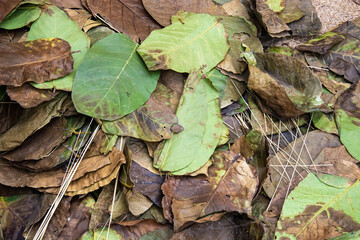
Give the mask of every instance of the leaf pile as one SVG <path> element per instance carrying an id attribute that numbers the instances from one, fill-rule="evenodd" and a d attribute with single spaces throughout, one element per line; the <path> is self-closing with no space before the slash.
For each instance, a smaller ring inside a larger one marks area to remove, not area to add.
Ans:
<path id="1" fill-rule="evenodd" d="M 360 163 L 360 18 L 346 22 L 326 33 L 320 32 L 321 22 L 310 0 L 185 0 L 134 0 L 102 1 L 86 0 L 66 1 L 21 0 L 15 1 L 0 1 L 0 175 L 0 236 L 5 239 L 193 239 L 356 239 L 360 230 L 360 208 L 359 197 Z M 295 42 L 285 46 L 286 41 Z"/>

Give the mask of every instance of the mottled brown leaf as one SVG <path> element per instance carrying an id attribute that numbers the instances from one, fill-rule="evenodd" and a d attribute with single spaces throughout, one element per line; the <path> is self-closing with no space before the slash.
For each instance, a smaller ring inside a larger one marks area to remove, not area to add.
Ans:
<path id="1" fill-rule="evenodd" d="M 153 20 L 149 14 L 145 10 L 141 0 L 103 0 L 99 1 L 95 0 L 86 0 L 87 6 L 95 17 L 98 15 L 110 24 L 114 28 L 120 32 L 122 32 L 127 35 L 134 40 L 138 40 L 139 39 L 143 41 L 150 33 L 152 31 L 161 28 L 161 26 Z"/>
<path id="2" fill-rule="evenodd" d="M 8 95 L 12 100 L 17 102 L 24 108 L 30 108 L 38 106 L 40 103 L 48 101 L 54 98 L 59 92 L 57 91 L 53 91 L 45 89 L 39 89 L 35 88 L 28 83 L 26 83 L 19 87 L 7 86 L 6 91 Z"/>
<path id="3" fill-rule="evenodd" d="M 0 44 L 0 84 L 3 85 L 20 86 L 24 83 L 30 81 L 38 83 L 42 83 L 48 81 L 64 76 L 73 71 L 73 58 L 70 52 L 70 45 L 64 40 L 57 38 L 49 38 L 47 39 L 40 39 L 32 41 L 17 43 L 4 43 Z"/>
<path id="4" fill-rule="evenodd" d="M 327 53 L 330 48 L 337 43 L 341 42 L 344 38 L 342 35 L 331 32 L 328 32 L 324 34 L 303 44 L 298 45 L 297 44 L 296 49 L 303 51 L 307 51 L 316 53 L 323 54 Z"/>
<path id="5" fill-rule="evenodd" d="M 150 14 L 159 24 L 163 26 L 167 26 L 171 24 L 171 17 L 177 13 L 178 11 L 183 10 L 188 12 L 201 13 L 205 13 L 213 15 L 226 15 L 224 9 L 214 3 L 210 0 L 142 0 L 143 3 L 146 9 Z"/>
<path id="6" fill-rule="evenodd" d="M 213 164 L 209 169 L 209 176 L 200 175 L 195 177 L 189 177 L 187 176 L 177 179 L 174 185 L 168 178 L 164 183 L 162 189 L 165 196 L 163 200 L 164 210 L 171 208 L 174 224 L 174 230 L 178 231 L 183 225 L 187 223 L 216 212 L 225 211 L 229 212 L 234 211 L 241 213 L 245 213 L 249 212 L 252 199 L 257 190 L 258 180 L 252 167 L 248 165 L 243 157 L 232 152 L 217 152 L 212 156 Z M 164 212 L 165 217 L 169 217 L 168 213 Z"/>
<path id="7" fill-rule="evenodd" d="M 91 216 L 89 224 L 89 228 L 90 230 L 94 230 L 101 225 L 106 223 L 106 222 L 110 216 L 108 209 L 112 202 L 112 200 L 114 192 L 114 188 L 115 184 L 113 182 L 109 184 L 105 186 L 104 186 L 100 193 L 98 198 L 91 213 Z"/>

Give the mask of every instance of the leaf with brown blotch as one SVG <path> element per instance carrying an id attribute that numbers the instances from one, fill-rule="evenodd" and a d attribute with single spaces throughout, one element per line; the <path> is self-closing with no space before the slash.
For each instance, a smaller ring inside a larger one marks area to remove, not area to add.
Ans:
<path id="1" fill-rule="evenodd" d="M 283 37 L 291 35 L 287 32 L 291 30 L 284 22 L 283 22 L 273 10 L 272 11 L 268 5 L 267 5 L 265 0 L 256 0 L 256 11 L 259 13 L 261 21 L 268 32 L 272 37 Z"/>
<path id="2" fill-rule="evenodd" d="M 327 147 L 323 148 L 316 158 L 313 161 L 316 167 L 307 167 L 311 172 L 315 173 L 320 172 L 318 173 L 330 174 L 342 177 L 346 177 L 352 181 L 356 181 L 360 176 L 360 168 L 356 165 L 358 162 L 357 160 L 351 157 L 344 146 L 340 146 L 338 147 Z M 279 216 L 281 212 L 282 207 L 286 197 L 287 191 L 287 187 L 281 187 L 273 199 L 273 200 L 268 212 L 266 212 L 267 216 Z M 301 176 L 297 175 L 294 177 L 288 192 L 292 191 L 307 174 L 307 171 L 304 169 L 298 169 Z"/>
<path id="3" fill-rule="evenodd" d="M 156 205 L 161 206 L 161 200 L 163 195 L 161 190 L 161 186 L 164 181 L 164 176 L 161 176 L 152 172 L 151 172 L 137 163 L 136 161 L 132 161 L 130 169 L 129 176 L 131 180 L 134 184 L 133 188 L 151 199 Z"/>
<path id="4" fill-rule="evenodd" d="M 61 115 L 62 114 L 61 110 L 63 106 L 61 105 L 66 104 L 67 94 L 61 93 L 56 96 L 55 98 L 48 102 L 45 102 L 34 108 L 24 110 L 22 114 L 14 125 L 0 136 L 0 151 L 8 151 L 13 149 L 21 144 L 24 140 L 43 127 L 53 118 Z"/>
<path id="5" fill-rule="evenodd" d="M 91 195 L 87 195 L 86 197 L 77 199 L 71 203 L 69 214 L 66 224 L 61 232 L 59 237 L 56 239 L 59 240 L 80 239 L 83 233 L 87 231 L 89 226 L 90 216 L 94 208 L 95 200 Z"/>
<path id="6" fill-rule="evenodd" d="M 60 145 L 65 139 L 72 134 L 66 129 L 67 125 L 67 122 L 65 118 L 55 118 L 47 125 L 43 128 L 38 131 L 27 139 L 18 147 L 2 156 L 4 158 L 10 161 L 18 162 L 26 160 L 35 160 L 46 157 L 52 153 L 53 149 Z"/>
<path id="7" fill-rule="evenodd" d="M 20 86 L 26 82 L 32 82 L 41 83 L 62 77 L 72 72 L 73 68 L 73 58 L 70 51 L 71 47 L 67 41 L 57 38 L 50 38 L 46 39 L 41 39 L 18 43 L 2 43 L 0 46 L 0 85 Z"/>
<path id="8" fill-rule="evenodd" d="M 26 194 L 28 195 L 23 195 L 4 197 L 0 197 L 0 207 L 1 225 L 2 239 L 23 239 L 22 234 L 26 227 L 30 227 L 37 222 L 43 217 L 55 198 L 55 196 L 48 194 Z"/>
<path id="9" fill-rule="evenodd" d="M 88 170 L 85 165 L 82 170 L 84 172 L 80 176 L 79 169 L 77 171 L 72 181 L 68 187 L 65 195 L 70 196 L 85 194 L 98 189 L 103 186 L 108 184 L 115 178 L 118 173 L 120 167 L 125 161 L 125 157 L 117 148 L 113 147 L 113 149 L 108 155 L 104 156 L 102 155 L 90 158 L 94 164 L 99 165 L 99 161 L 105 161 L 107 160 L 109 164 L 103 165 L 102 167 L 98 167 L 94 170 Z M 55 194 L 59 192 L 59 185 L 55 187 L 50 187 L 45 188 L 43 187 L 37 189 L 40 191 L 42 191 Z M 81 163 L 79 167 L 81 167 Z"/>
<path id="10" fill-rule="evenodd" d="M 12 100 L 17 102 L 24 108 L 30 108 L 38 106 L 40 103 L 48 101 L 54 98 L 59 93 L 58 91 L 54 91 L 39 89 L 35 88 L 28 83 L 24 83 L 23 85 L 19 87 L 7 86 L 6 91 L 8 95 Z"/>
<path id="11" fill-rule="evenodd" d="M 8 13 L 10 13 L 17 5 L 17 4 L 21 2 L 23 0 L 14 0 L 10 1 L 6 0 L 0 0 L 0 7 L 1 5 L 0 12 L 0 22 L 2 22 L 2 21 Z"/>
<path id="12" fill-rule="evenodd" d="M 44 234 L 44 239 L 53 240 L 57 240 L 64 227 L 68 222 L 67 220 L 69 212 L 70 206 L 71 197 L 65 197 L 63 198 L 62 198 L 54 214 L 50 220 L 46 230 Z M 41 220 L 34 225 L 29 227 L 23 232 L 23 236 L 26 236 L 27 239 L 34 239 L 35 235 L 39 228 L 42 222 Z"/>
<path id="13" fill-rule="evenodd" d="M 160 141 L 164 139 L 168 139 L 172 136 L 172 132 L 173 126 L 177 125 L 177 118 L 174 112 L 166 104 L 161 101 L 157 99 L 155 95 L 151 95 L 148 101 L 142 106 L 137 109 L 133 112 L 117 120 L 113 121 L 104 121 L 102 127 L 104 132 L 121 136 L 129 136 L 151 142 L 156 142 Z"/>
<path id="14" fill-rule="evenodd" d="M 137 42 L 138 39 L 143 40 L 154 30 L 161 28 L 161 27 L 157 22 L 153 20 L 144 7 L 141 0 L 115 0 L 117 1 L 105 0 L 100 1 L 94 0 L 86 0 L 87 6 L 95 17 L 99 16 L 109 23 L 111 27 L 116 29 L 117 31 L 122 32 Z"/>
<path id="15" fill-rule="evenodd" d="M 313 169 L 312 164 L 312 160 L 316 158 L 320 153 L 323 148 L 330 147 L 337 147 L 341 146 L 340 140 L 337 136 L 317 130 L 309 133 L 303 136 L 303 138 L 300 137 L 292 142 L 286 147 L 281 151 L 278 152 L 275 156 L 271 156 L 268 162 L 269 169 L 267 178 L 265 181 L 264 190 L 268 196 L 272 196 L 274 192 L 276 187 L 281 179 L 281 181 L 278 187 L 280 189 L 286 187 L 288 184 L 288 179 L 292 176 L 294 169 L 292 166 L 294 165 L 297 159 L 299 159 L 296 175 L 298 175 L 298 172 L 304 169 L 303 165 L 310 165 L 306 168 Z M 303 145 L 305 139 L 306 151 Z M 284 172 L 284 176 L 280 177 L 282 172 Z M 286 172 L 283 171 L 286 165 Z M 301 151 L 302 147 L 304 149 Z"/>
<path id="16" fill-rule="evenodd" d="M 143 0 L 144 7 L 150 14 L 159 24 L 163 26 L 167 26 L 171 24 L 171 17 L 177 13 L 178 11 L 183 10 L 188 12 L 201 13 L 206 13 L 212 15 L 227 15 L 224 9 L 214 3 L 210 0 L 167 0 Z"/>
<path id="17" fill-rule="evenodd" d="M 247 164 L 244 158 L 232 152 L 215 152 L 212 158 L 213 164 L 209 169 L 209 176 L 200 175 L 195 177 L 189 177 L 187 176 L 177 179 L 174 185 L 171 180 L 167 179 L 162 187 L 165 196 L 163 200 L 164 211 L 170 208 L 173 214 L 174 228 L 176 232 L 185 224 L 216 212 L 225 211 L 230 212 L 235 211 L 241 213 L 249 213 L 252 199 L 257 190 L 258 180 L 253 168 Z M 168 218 L 169 214 L 164 212 L 164 215 Z"/>
<path id="18" fill-rule="evenodd" d="M 249 65 L 250 73 L 248 83 L 248 87 L 252 89 L 265 104 L 272 110 L 274 114 L 283 118 L 289 118 L 299 116 L 306 112 L 311 112 L 316 111 L 323 102 L 320 97 L 322 92 L 322 88 L 319 79 L 314 75 L 308 67 L 299 60 L 294 57 L 287 56 L 282 54 L 266 53 L 255 53 L 256 61 L 256 66 Z"/>

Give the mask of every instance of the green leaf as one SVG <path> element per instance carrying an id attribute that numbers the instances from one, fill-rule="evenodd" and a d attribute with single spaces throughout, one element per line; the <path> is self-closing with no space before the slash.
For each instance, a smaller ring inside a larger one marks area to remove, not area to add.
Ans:
<path id="1" fill-rule="evenodd" d="M 167 240 L 171 238 L 173 234 L 173 231 L 170 229 L 166 228 L 162 228 L 145 234 L 140 237 L 139 240 Z"/>
<path id="2" fill-rule="evenodd" d="M 277 13 L 282 11 L 285 7 L 285 0 L 267 0 L 266 3 L 270 8 L 272 10 Z"/>
<path id="3" fill-rule="evenodd" d="M 41 9 L 38 5 L 28 4 L 24 4 L 17 8 L 12 12 L 6 16 L 2 22 L 0 24 L 0 28 L 8 29 L 9 30 L 21 28 L 25 26 L 39 18 L 41 14 Z"/>
<path id="4" fill-rule="evenodd" d="M 218 64 L 223 59 L 229 48 L 225 35 L 225 30 L 222 24 L 215 17 L 205 14 L 194 14 L 184 19 L 182 23 L 178 21 L 163 29 L 153 31 L 137 50 L 150 70 L 165 69 L 171 69 L 178 72 L 189 72 L 193 69 L 202 69 L 207 72 Z"/>
<path id="5" fill-rule="evenodd" d="M 359 180 L 352 182 L 345 178 L 331 175 L 323 175 L 318 178 L 313 173 L 309 173 L 305 179 L 292 191 L 286 199 L 277 226 L 276 236 L 278 240 L 283 238 L 290 239 L 324 239 L 359 229 L 360 225 L 360 205 L 356 204 L 360 196 L 360 187 Z"/>
<path id="6" fill-rule="evenodd" d="M 350 154 L 355 158 L 360 161 L 360 147 L 359 149 L 360 143 L 360 119 L 355 117 L 353 117 L 346 113 L 347 112 L 341 109 L 336 110 L 336 120 L 339 130 L 340 139 Z"/>
<path id="7" fill-rule="evenodd" d="M 33 40 L 43 38 L 48 38 L 57 37 L 63 39 L 69 43 L 71 47 L 71 51 L 79 51 L 73 54 L 74 62 L 73 68 L 73 72 L 66 76 L 49 82 L 38 84 L 33 84 L 34 87 L 42 89 L 50 89 L 55 88 L 59 90 L 71 91 L 76 71 L 79 65 L 83 59 L 88 49 L 90 44 L 90 40 L 82 30 L 78 27 L 77 23 L 73 21 L 61 10 L 55 6 L 51 6 L 43 12 L 36 22 L 33 23 L 28 34 L 27 40 Z"/>
<path id="8" fill-rule="evenodd" d="M 316 112 L 312 114 L 314 115 L 313 116 L 312 120 L 316 128 L 317 128 L 325 132 L 326 132 L 338 135 L 338 130 L 336 125 L 334 115 L 333 113 L 325 114 L 321 112 Z"/>
<path id="9" fill-rule="evenodd" d="M 125 35 L 120 33 L 114 33 L 95 43 L 89 51 L 79 68 L 75 79 L 72 94 L 72 99 L 77 110 L 79 112 L 89 116 L 106 120 L 116 120 L 134 111 L 146 102 L 156 87 L 157 81 L 159 77 L 159 72 L 149 72 L 139 56 L 136 52 L 138 45 Z"/>
<path id="10" fill-rule="evenodd" d="M 338 237 L 327 239 L 330 240 L 359 240 L 360 238 L 360 230 L 352 232 L 339 236 L 340 237 Z"/>
<path id="11" fill-rule="evenodd" d="M 222 121 L 218 99 L 218 92 L 212 86 L 209 80 L 200 78 L 197 72 L 192 72 L 186 81 L 183 94 L 180 100 L 176 114 L 179 124 L 185 128 L 181 133 L 174 133 L 171 139 L 165 141 L 163 145 L 158 148 L 159 152 L 154 158 L 154 166 L 162 171 L 168 171 L 172 174 L 177 175 L 182 175 L 193 172 L 199 169 L 209 160 L 220 140 L 225 128 Z"/>
<path id="12" fill-rule="evenodd" d="M 93 230 L 89 230 L 89 231 L 84 233 L 80 239 L 81 240 L 119 240 L 123 239 L 122 235 L 118 234 L 115 230 L 111 229 L 109 231 L 107 227 L 105 228 L 99 228 L 95 230 L 95 232 L 91 231 Z M 109 234 L 106 233 L 110 232 L 109 233 Z"/>

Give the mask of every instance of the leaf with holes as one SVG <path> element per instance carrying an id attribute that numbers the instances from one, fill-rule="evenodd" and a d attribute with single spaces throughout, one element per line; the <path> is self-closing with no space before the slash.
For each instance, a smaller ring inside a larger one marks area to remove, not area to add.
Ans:
<path id="1" fill-rule="evenodd" d="M 317 178 L 313 173 L 309 173 L 305 179 L 291 192 L 285 201 L 280 218 L 277 225 L 276 235 L 277 239 L 327 239 L 331 237 L 335 237 L 345 233 L 354 231 L 360 229 L 360 205 L 356 203 L 360 197 L 360 188 L 359 179 L 354 182 L 346 178 L 330 175 L 321 175 Z"/>
<path id="2" fill-rule="evenodd" d="M 194 14 L 182 20 L 183 22 L 178 21 L 163 29 L 153 31 L 150 35 L 141 45 L 137 50 L 150 70 L 165 69 L 171 69 L 178 72 L 189 72 L 193 69 L 203 69 L 204 73 L 216 66 L 225 56 L 229 48 L 227 42 L 225 30 L 219 19 L 206 14 Z"/>
<path id="3" fill-rule="evenodd" d="M 134 111 L 146 102 L 156 87 L 159 76 L 159 72 L 149 72 L 136 51 L 139 46 L 126 36 L 120 33 L 116 33 L 110 35 L 95 43 L 86 56 L 79 68 L 73 85 L 72 99 L 78 112 L 97 118 L 108 120 L 116 120 Z"/>

